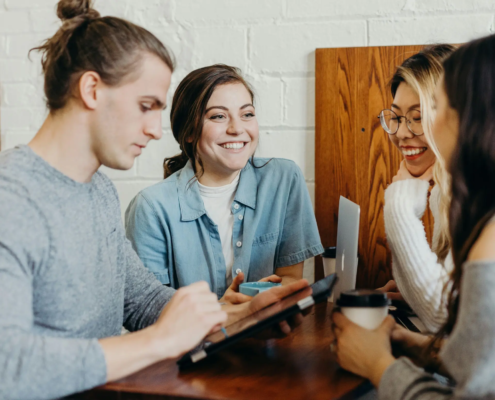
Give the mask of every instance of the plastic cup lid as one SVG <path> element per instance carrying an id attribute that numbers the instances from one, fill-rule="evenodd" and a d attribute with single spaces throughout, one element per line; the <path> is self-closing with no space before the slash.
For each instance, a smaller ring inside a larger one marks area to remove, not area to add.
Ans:
<path id="1" fill-rule="evenodd" d="M 387 298 L 386 294 L 375 290 L 363 289 L 359 289 L 357 290 L 352 290 L 341 293 L 340 297 L 337 301 L 337 305 L 341 307 L 383 307 L 387 306 L 391 304 L 390 300 Z"/>

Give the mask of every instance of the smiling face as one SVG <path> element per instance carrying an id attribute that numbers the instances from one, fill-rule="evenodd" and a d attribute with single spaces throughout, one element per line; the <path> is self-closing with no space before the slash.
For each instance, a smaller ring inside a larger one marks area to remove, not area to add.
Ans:
<path id="1" fill-rule="evenodd" d="M 404 156 L 408 171 L 414 176 L 421 176 L 435 162 L 436 158 L 433 152 L 428 145 L 425 135 L 415 136 L 408 128 L 403 118 L 401 122 L 399 129 L 395 135 L 389 135 L 390 141 L 400 150 Z M 391 109 L 400 117 L 407 115 L 419 122 L 421 117 L 420 108 L 420 100 L 418 94 L 407 83 L 403 82 L 398 86 Z"/>
<path id="2" fill-rule="evenodd" d="M 234 83 L 218 86 L 213 92 L 207 104 L 203 119 L 203 127 L 197 150 L 204 168 L 203 173 L 199 180 L 203 184 L 207 186 L 221 186 L 230 183 L 246 165 L 249 159 L 255 152 L 259 137 L 259 130 L 251 95 L 242 83 Z M 196 162 L 196 170 L 199 171 L 201 167 Z"/>
<path id="3" fill-rule="evenodd" d="M 162 135 L 162 125 L 161 120 L 171 79 L 171 69 L 156 56 L 148 54 L 144 56 L 133 80 L 120 86 L 111 87 L 103 85 L 101 89 L 97 91 L 98 103 L 95 114 L 90 122 L 91 128 L 92 149 L 101 164 L 111 168 L 124 170 L 132 167 L 135 159 L 151 139 L 160 139 Z"/>

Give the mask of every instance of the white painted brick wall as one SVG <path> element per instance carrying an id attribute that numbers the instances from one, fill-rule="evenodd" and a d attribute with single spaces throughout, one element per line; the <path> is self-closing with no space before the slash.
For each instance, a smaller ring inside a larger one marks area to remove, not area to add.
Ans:
<path id="1" fill-rule="evenodd" d="M 255 89 L 261 137 L 257 155 L 271 157 L 284 157 L 294 160 L 304 172 L 311 197 L 314 200 L 314 48 L 377 45 L 391 45 L 445 42 L 458 43 L 494 32 L 495 0 L 253 0 L 247 1 L 234 0 L 96 0 L 96 7 L 104 16 L 109 14 L 129 19 L 148 28 L 167 44 L 176 56 L 177 68 L 173 78 L 169 101 L 180 80 L 192 69 L 219 62 L 231 64 L 241 68 Z M 39 55 L 33 53 L 31 62 L 27 57 L 27 51 L 55 32 L 59 24 L 55 15 L 56 0 L 0 0 L 0 107 L 2 150 L 30 141 L 45 116 L 42 94 L 43 79 L 40 74 Z M 179 149 L 170 130 L 169 115 L 166 110 L 163 123 L 164 135 L 160 141 L 151 143 L 130 171 L 104 170 L 115 182 L 120 195 L 123 210 L 139 190 L 162 179 L 162 158 L 175 154 Z M 305 275 L 312 278 L 312 264 L 308 263 Z"/>

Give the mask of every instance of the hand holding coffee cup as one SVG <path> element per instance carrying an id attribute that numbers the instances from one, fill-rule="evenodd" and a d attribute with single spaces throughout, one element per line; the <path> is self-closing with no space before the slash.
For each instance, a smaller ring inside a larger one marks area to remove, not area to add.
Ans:
<path id="1" fill-rule="evenodd" d="M 391 301 L 387 298 L 386 294 L 375 290 L 360 289 L 358 290 L 352 290 L 342 293 L 336 303 L 343 315 L 356 324 L 368 330 L 373 330 L 379 327 L 388 314 L 388 307 Z"/>

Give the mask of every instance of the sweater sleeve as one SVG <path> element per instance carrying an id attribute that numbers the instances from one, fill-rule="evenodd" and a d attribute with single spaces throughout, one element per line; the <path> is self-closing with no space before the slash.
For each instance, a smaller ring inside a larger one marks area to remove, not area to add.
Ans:
<path id="1" fill-rule="evenodd" d="M 49 399 L 58 398 L 103 384 L 106 380 L 106 363 L 102 349 L 97 339 L 68 338 L 43 336 L 36 333 L 33 328 L 36 318 L 33 309 L 34 296 L 32 283 L 40 269 L 50 266 L 50 232 L 45 221 L 40 215 L 40 211 L 23 196 L 14 194 L 0 189 L 0 336 L 0 399 Z"/>
<path id="2" fill-rule="evenodd" d="M 390 366 L 383 375 L 379 387 L 379 398 L 383 400 L 412 399 L 418 400 L 441 399 L 492 399 L 495 394 L 495 381 L 493 377 L 495 373 L 495 293 L 492 289 L 495 285 L 495 262 L 481 261 L 465 264 L 461 290 L 458 318 L 454 329 L 446 344 L 440 354 L 443 364 L 456 382 L 456 387 L 445 386 L 436 381 L 433 377 L 415 366 L 408 360 L 401 358 Z"/>
<path id="3" fill-rule="evenodd" d="M 448 278 L 448 273 L 428 244 L 424 227 L 421 220 L 426 208 L 429 182 L 417 179 L 409 179 L 396 182 L 390 185 L 385 192 L 385 203 L 384 212 L 387 240 L 392 252 L 393 264 L 393 276 L 401 293 L 406 301 L 416 313 L 429 331 L 436 331 L 446 319 L 446 310 L 442 304 L 443 288 Z"/>
<path id="4" fill-rule="evenodd" d="M 176 292 L 176 290 L 162 284 L 155 276 L 152 272 L 145 267 L 134 250 L 129 240 L 122 234 L 124 242 L 124 250 L 126 261 L 126 285 L 124 305 L 124 324 L 125 328 L 131 331 L 137 331 L 153 324 L 158 318 L 163 308 Z"/>

